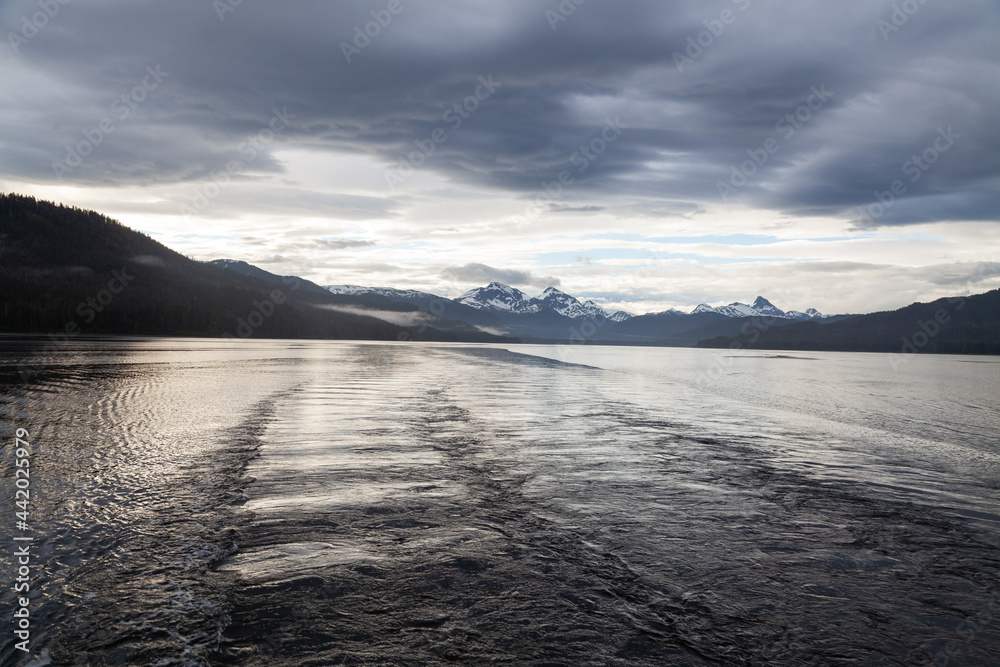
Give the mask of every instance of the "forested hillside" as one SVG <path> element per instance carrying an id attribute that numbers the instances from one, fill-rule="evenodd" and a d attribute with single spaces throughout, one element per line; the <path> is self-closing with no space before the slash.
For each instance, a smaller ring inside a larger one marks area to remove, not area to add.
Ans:
<path id="1" fill-rule="evenodd" d="M 729 347 L 737 343 L 739 347 L 758 349 L 860 351 L 900 353 L 1000 354 L 1000 289 L 973 296 L 944 298 L 928 303 L 915 303 L 898 310 L 861 315 L 827 324 L 804 322 L 766 330 L 753 330 L 744 335 L 716 338 L 700 342 L 699 347 Z"/>
<path id="2" fill-rule="evenodd" d="M 453 340 L 456 336 L 425 327 L 419 331 L 368 317 L 346 314 L 325 308 L 323 296 L 301 288 L 294 278 L 281 286 L 187 258 L 152 239 L 98 213 L 13 194 L 0 194 L 0 332 L 64 332 L 70 334 L 139 334 L 287 338 L 373 339 L 378 340 L 414 339 Z"/>

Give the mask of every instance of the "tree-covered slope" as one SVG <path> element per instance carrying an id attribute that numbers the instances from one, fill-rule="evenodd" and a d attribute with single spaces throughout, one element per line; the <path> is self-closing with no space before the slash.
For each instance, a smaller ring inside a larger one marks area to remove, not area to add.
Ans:
<path id="1" fill-rule="evenodd" d="M 1000 289 L 973 296 L 944 298 L 928 303 L 915 303 L 897 310 L 861 315 L 826 324 L 809 321 L 765 330 L 753 330 L 735 337 L 719 337 L 699 342 L 699 347 L 740 347 L 758 349 L 864 351 L 909 354 L 917 353 L 1000 354 Z"/>
<path id="2" fill-rule="evenodd" d="M 102 214 L 13 194 L 0 194 L 0 332 L 61 332 L 69 334 L 136 334 L 292 338 L 368 339 L 380 340 L 415 339 L 453 340 L 460 336 L 426 327 L 420 330 L 398 326 L 375 318 L 343 313 L 325 307 L 337 304 L 292 278 L 280 285 L 190 259 Z"/>

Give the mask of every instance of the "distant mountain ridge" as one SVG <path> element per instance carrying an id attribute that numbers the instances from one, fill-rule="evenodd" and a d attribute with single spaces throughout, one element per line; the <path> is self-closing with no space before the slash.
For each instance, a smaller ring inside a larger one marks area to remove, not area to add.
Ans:
<path id="1" fill-rule="evenodd" d="M 713 307 L 707 304 L 701 304 L 693 310 L 692 314 L 708 312 L 714 312 L 729 317 L 775 317 L 801 321 L 828 318 L 832 316 L 822 314 L 814 308 L 809 308 L 803 312 L 797 311 L 782 311 L 762 296 L 758 296 L 752 305 L 748 305 L 738 302 L 723 306 Z"/>
<path id="2" fill-rule="evenodd" d="M 631 319 L 632 315 L 623 311 L 607 312 L 592 301 L 583 302 L 553 287 L 548 287 L 539 297 L 529 297 L 519 289 L 497 282 L 493 282 L 485 287 L 473 289 L 454 300 L 425 292 L 382 287 L 365 287 L 354 285 L 332 285 L 325 288 L 334 294 L 359 296 L 368 295 L 379 295 L 395 301 L 412 304 L 431 314 L 468 322 L 484 331 L 539 341 L 570 339 L 582 324 L 598 322 L 602 327 Z"/>
<path id="3" fill-rule="evenodd" d="M 323 288 L 334 294 L 353 295 L 369 294 L 369 293 L 396 299 L 431 298 L 440 298 L 433 294 L 416 290 L 408 290 L 392 288 L 378 287 L 366 287 L 354 285 L 330 285 Z"/>
<path id="4" fill-rule="evenodd" d="M 702 304 L 688 314 L 676 309 L 636 316 L 624 311 L 608 311 L 590 300 L 582 301 L 554 287 L 549 287 L 536 297 L 530 297 L 517 288 L 495 281 L 484 287 L 474 288 L 454 300 L 424 292 L 382 287 L 365 287 L 354 285 L 334 285 L 326 287 L 331 293 L 356 296 L 377 295 L 418 306 L 435 314 L 470 323 L 483 330 L 535 341 L 580 340 L 595 342 L 691 346 L 706 338 L 737 335 L 747 326 L 759 326 L 762 320 L 773 327 L 800 321 L 834 321 L 847 316 L 826 316 L 811 308 L 804 312 L 782 311 L 761 295 L 750 305 L 736 303 L 718 307 Z"/>
<path id="5" fill-rule="evenodd" d="M 792 323 L 781 327 L 769 327 L 706 338 L 698 343 L 698 347 L 785 350 L 818 350 L 889 353 L 892 365 L 896 368 L 913 354 L 921 353 L 968 354 L 1000 354 L 1000 288 L 977 295 L 944 298 L 928 303 L 918 302 L 896 310 L 859 315 L 837 320 L 812 320 Z"/>
<path id="6" fill-rule="evenodd" d="M 0 333 L 49 333 L 50 345 L 63 344 L 78 335 L 123 334 L 242 338 L 300 338 L 398 341 L 409 340 L 515 342 L 461 323 L 407 317 L 413 309 L 380 297 L 380 303 L 347 302 L 314 284 L 293 276 L 277 276 L 241 261 L 201 262 L 185 257 L 149 237 L 96 212 L 61 205 L 21 195 L 0 193 Z"/>
<path id="7" fill-rule="evenodd" d="M 953 297 L 868 315 L 822 315 L 814 309 L 784 312 L 760 295 L 750 306 L 739 302 L 717 307 L 702 304 L 688 314 L 675 309 L 642 315 L 609 311 L 550 286 L 535 298 L 497 281 L 452 300 L 421 291 L 346 285 L 323 287 L 298 277 L 276 275 L 240 260 L 194 261 L 96 212 L 62 206 L 28 197 L 0 193 L 0 332 L 59 332 L 63 339 L 81 334 L 130 334 L 235 337 L 458 341 L 616 344 L 890 352 L 896 366 L 918 352 L 1000 354 L 1000 290 L 964 297 Z"/>
<path id="8" fill-rule="evenodd" d="M 594 320 L 621 323 L 638 316 L 621 310 L 609 311 L 602 308 L 591 300 L 582 301 L 550 285 L 538 297 L 528 297 L 523 291 L 495 280 L 486 286 L 472 289 L 453 301 L 478 310 L 499 314 L 532 315 L 550 311 L 571 319 L 582 320 Z M 802 311 L 783 311 L 775 306 L 763 296 L 758 296 L 752 305 L 735 302 L 728 305 L 714 307 L 703 303 L 694 308 L 689 314 L 714 313 L 730 318 L 758 317 L 781 318 L 796 321 L 826 319 L 834 316 L 824 315 L 812 307 Z M 425 292 L 383 287 L 366 287 L 354 285 L 331 285 L 324 288 L 335 294 L 350 294 L 357 295 L 371 293 L 398 300 L 411 301 L 415 299 L 441 299 L 445 298 Z M 676 309 L 669 309 L 660 313 L 650 313 L 646 315 L 686 314 Z"/>
<path id="9" fill-rule="evenodd" d="M 463 295 L 458 301 L 473 308 L 511 313 L 537 313 L 548 309 L 570 319 L 595 319 L 619 322 L 628 319 L 634 315 L 623 311 L 608 312 L 589 300 L 582 303 L 577 299 L 554 287 L 547 287 L 539 297 L 528 298 L 524 292 L 499 282 L 491 282 L 486 287 L 473 289 Z"/>

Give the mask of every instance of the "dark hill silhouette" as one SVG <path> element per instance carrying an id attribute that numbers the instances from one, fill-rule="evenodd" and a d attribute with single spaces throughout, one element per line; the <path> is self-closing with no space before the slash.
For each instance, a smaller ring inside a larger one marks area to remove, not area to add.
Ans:
<path id="1" fill-rule="evenodd" d="M 973 296 L 944 298 L 928 303 L 914 303 L 901 309 L 856 316 L 826 324 L 803 322 L 732 337 L 719 337 L 701 341 L 699 347 L 730 347 L 734 345 L 750 349 L 860 351 L 904 354 L 925 353 L 978 354 L 1000 354 L 1000 289 Z"/>
<path id="2" fill-rule="evenodd" d="M 338 312 L 329 308 L 345 302 L 322 290 L 312 290 L 297 278 L 284 278 L 281 284 L 189 259 L 154 240 L 99 213 L 19 195 L 0 193 L 0 331 L 81 334 L 120 334 L 388 340 L 502 340 L 477 331 L 446 332 L 430 327 L 403 327 L 371 317 Z"/>

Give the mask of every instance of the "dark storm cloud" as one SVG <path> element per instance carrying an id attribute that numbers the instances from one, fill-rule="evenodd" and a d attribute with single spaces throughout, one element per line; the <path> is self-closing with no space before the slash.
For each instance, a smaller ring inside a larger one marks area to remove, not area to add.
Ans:
<path id="1" fill-rule="evenodd" d="M 817 3 L 722 0 L 701 3 L 609 2 L 590 0 L 557 21 L 559 2 L 401 0 L 397 14 L 387 14 L 388 1 L 344 3 L 241 4 L 222 14 L 207 0 L 154 3 L 109 1 L 66 4 L 34 38 L 3 54 L 0 108 L 4 121 L 0 170 L 9 177 L 57 182 L 55 162 L 67 163 L 73 147 L 86 140 L 94 145 L 78 166 L 57 175 L 67 183 L 150 184 L 204 179 L 234 160 L 244 161 L 241 179 L 283 170 L 272 154 L 277 146 L 367 154 L 384 162 L 390 179 L 423 169 L 530 198 L 565 171 L 572 179 L 560 196 L 559 206 L 647 209 L 710 206 L 726 200 L 790 214 L 841 216 L 863 228 L 944 220 L 995 220 L 1000 206 L 1000 87 L 1000 9 L 991 0 L 895 3 L 917 8 L 911 15 L 895 15 L 892 3 L 863 0 Z M 13 1 L 0 10 L 4 33 L 16 33 L 38 5 Z M 959 138 L 925 168 L 912 166 L 948 127 Z M 906 189 L 877 215 L 863 215 L 898 179 Z M 294 117 L 265 143 L 261 138 L 276 111 Z M 389 210 L 388 202 L 358 205 L 357 218 Z M 386 23 L 367 41 L 356 34 L 377 17 Z M 168 73 L 150 90 L 149 67 Z M 106 118 L 115 122 L 98 143 L 95 131 Z M 607 124 L 621 126 L 611 141 Z"/>
<path id="2" fill-rule="evenodd" d="M 992 277 L 1000 275 L 1000 262 L 967 262 L 928 267 L 927 276 L 930 281 L 935 284 L 952 286 L 963 285 L 969 286 L 970 290 L 977 288 L 980 283 Z"/>
<path id="3" fill-rule="evenodd" d="M 571 206 L 551 204 L 547 207 L 550 212 L 557 213 L 594 213 L 606 210 L 606 207 L 594 205 L 578 206 Z"/>
<path id="4" fill-rule="evenodd" d="M 559 279 L 549 276 L 537 276 L 528 271 L 495 268 L 481 263 L 470 263 L 465 265 L 449 267 L 441 271 L 441 277 L 447 280 L 465 283 L 484 284 L 495 281 L 511 285 L 530 286 L 540 288 L 551 287 L 557 287 L 561 284 Z"/>

